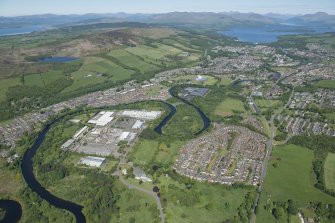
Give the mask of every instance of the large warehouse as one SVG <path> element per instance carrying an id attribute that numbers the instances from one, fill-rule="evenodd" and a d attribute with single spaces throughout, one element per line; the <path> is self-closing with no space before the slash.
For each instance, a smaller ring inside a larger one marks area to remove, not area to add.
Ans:
<path id="1" fill-rule="evenodd" d="M 92 119 L 88 121 L 88 123 L 97 125 L 98 126 L 104 126 L 106 125 L 114 119 L 113 115 L 114 113 L 115 112 L 108 111 L 102 111 L 101 113 L 100 111 L 98 115 L 97 115 Z"/>
<path id="2" fill-rule="evenodd" d="M 93 167 L 101 167 L 101 166 L 104 162 L 106 159 L 101 157 L 87 156 L 88 157 L 84 157 L 80 159 L 79 163 L 82 164 Z"/>

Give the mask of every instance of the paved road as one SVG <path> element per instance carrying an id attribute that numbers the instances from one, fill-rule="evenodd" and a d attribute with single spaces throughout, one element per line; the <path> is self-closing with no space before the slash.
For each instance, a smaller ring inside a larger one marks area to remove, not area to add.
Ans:
<path id="1" fill-rule="evenodd" d="M 120 165 L 120 161 L 118 164 L 117 170 L 117 174 L 119 177 L 120 182 L 126 186 L 130 189 L 134 189 L 139 191 L 148 195 L 150 195 L 154 197 L 156 201 L 158 210 L 159 210 L 160 214 L 161 223 L 165 223 L 165 218 L 164 214 L 163 209 L 160 198 L 159 198 L 155 192 L 148 190 L 147 190 L 136 185 L 131 184 L 125 180 L 119 170 Z"/>
<path id="2" fill-rule="evenodd" d="M 273 139 L 275 136 L 274 118 L 276 115 L 281 113 L 290 103 L 292 99 L 294 92 L 294 88 L 287 103 L 282 107 L 276 111 L 274 113 L 271 117 L 270 122 L 270 136 L 266 143 L 267 151 L 266 156 L 263 163 L 262 172 L 260 180 L 260 184 L 258 188 L 258 192 L 255 199 L 253 210 L 253 214 L 250 220 L 250 223 L 255 223 L 256 219 L 256 210 L 258 206 L 259 200 L 263 182 L 265 178 L 267 172 L 267 168 L 269 160 L 271 156 L 273 145 Z"/>

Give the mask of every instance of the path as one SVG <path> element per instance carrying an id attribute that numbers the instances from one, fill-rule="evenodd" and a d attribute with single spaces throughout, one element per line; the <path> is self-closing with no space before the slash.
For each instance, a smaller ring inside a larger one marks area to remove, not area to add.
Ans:
<path id="1" fill-rule="evenodd" d="M 165 218 L 164 214 L 163 209 L 160 198 L 156 195 L 158 194 L 152 191 L 148 190 L 147 190 L 143 188 L 133 184 L 131 184 L 125 180 L 120 172 L 120 166 L 121 162 L 119 160 L 117 168 L 117 174 L 119 177 L 120 182 L 126 186 L 130 189 L 134 189 L 146 194 L 149 195 L 153 196 L 156 201 L 157 205 L 157 209 L 159 210 L 160 214 L 161 223 L 165 223 Z"/>

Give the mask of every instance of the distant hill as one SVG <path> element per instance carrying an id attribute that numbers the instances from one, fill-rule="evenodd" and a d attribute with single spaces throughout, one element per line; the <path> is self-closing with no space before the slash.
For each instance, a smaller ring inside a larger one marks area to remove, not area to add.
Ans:
<path id="1" fill-rule="evenodd" d="M 301 15 L 290 15 L 270 13 L 264 15 L 253 13 L 225 12 L 220 13 L 206 12 L 169 12 L 171 13 L 153 14 L 137 14 L 119 13 L 101 14 L 69 15 L 57 15 L 51 14 L 11 17 L 0 17 L 0 28 L 16 27 L 34 25 L 39 25 L 51 27 L 55 27 L 81 24 L 104 23 L 129 22 L 155 23 L 160 24 L 202 26 L 208 26 L 222 28 L 226 28 L 240 26 L 259 26 L 267 24 L 290 23 L 301 25 L 310 25 L 335 26 L 335 15 L 331 15 L 321 12 L 313 14 Z"/>
<path id="2" fill-rule="evenodd" d="M 288 22 L 300 25 L 317 24 L 327 25 L 331 26 L 335 26 L 335 15 L 330 15 L 326 13 L 322 12 L 317 12 L 319 13 L 312 14 L 308 14 L 291 18 L 287 20 Z"/>

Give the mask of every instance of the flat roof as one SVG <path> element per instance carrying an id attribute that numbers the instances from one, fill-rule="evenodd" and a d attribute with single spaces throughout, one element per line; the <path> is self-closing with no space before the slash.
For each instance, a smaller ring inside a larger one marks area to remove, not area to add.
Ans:
<path id="1" fill-rule="evenodd" d="M 75 141 L 72 139 L 67 140 L 63 145 L 62 143 L 61 148 L 67 148 Z"/>
<path id="2" fill-rule="evenodd" d="M 80 129 L 80 130 L 75 133 L 74 138 L 76 138 L 80 136 L 86 129 L 87 131 L 87 128 L 89 127 L 85 126 L 84 127 Z"/>

